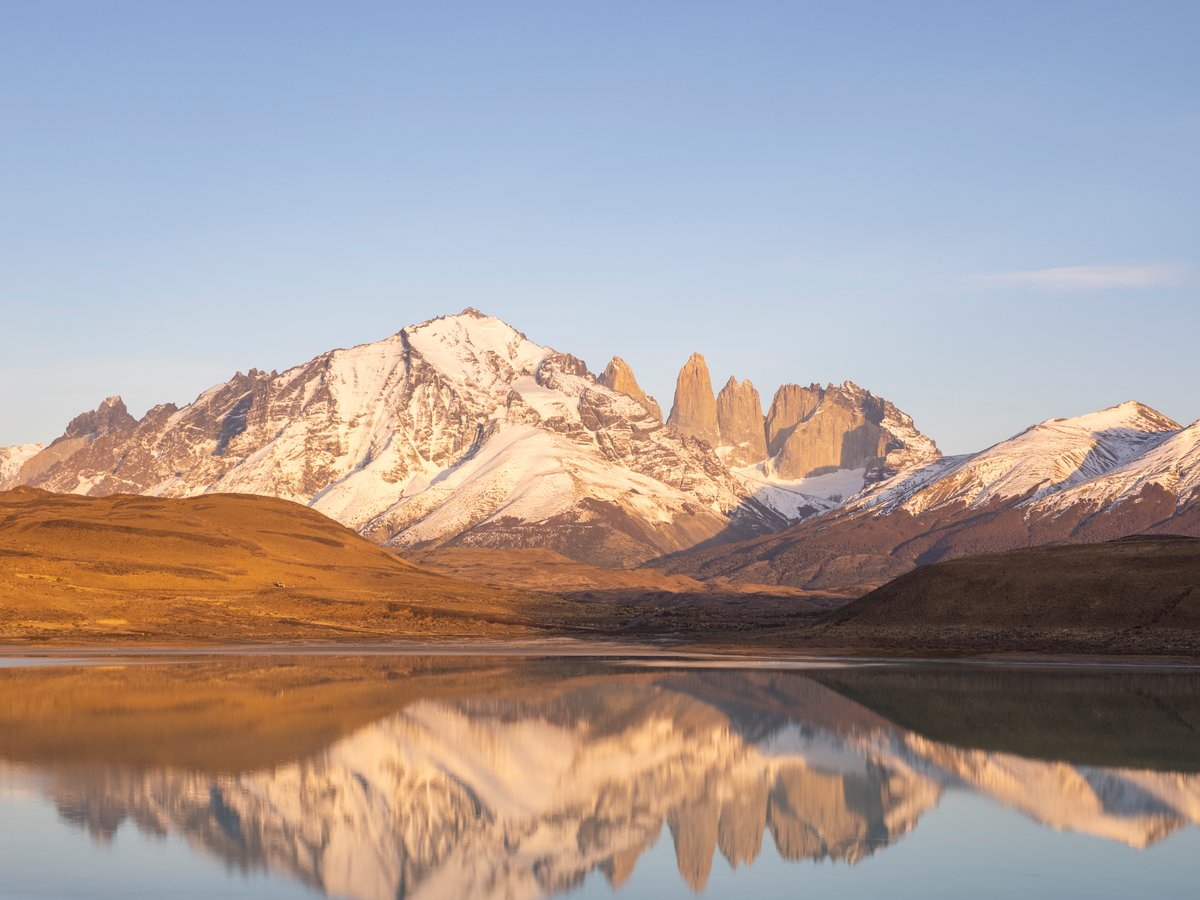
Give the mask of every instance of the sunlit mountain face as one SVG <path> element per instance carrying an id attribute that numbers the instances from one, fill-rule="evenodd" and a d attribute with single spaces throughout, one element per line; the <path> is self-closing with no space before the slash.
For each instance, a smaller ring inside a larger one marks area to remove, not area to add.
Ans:
<path id="1" fill-rule="evenodd" d="M 53 804 L 58 818 L 93 845 L 114 846 L 124 831 L 184 840 L 190 849 L 242 873 L 264 872 L 317 892 L 340 897 L 542 897 L 605 881 L 615 889 L 626 883 L 650 848 L 672 846 L 679 878 L 695 893 L 706 890 L 718 856 L 736 871 L 751 871 L 764 854 L 800 865 L 825 861 L 855 866 L 913 835 L 949 792 L 969 791 L 1056 831 L 1144 849 L 1200 822 L 1200 755 L 1195 728 L 1200 686 L 1185 676 L 1078 676 L 1047 691 L 1036 675 L 880 669 L 791 672 L 657 668 L 588 662 L 326 660 L 312 667 L 228 662 L 90 670 L 0 672 L 1 784 Z M 1140 730 L 1126 758 L 1111 727 L 1121 716 Z M 1033 702 L 1057 728 L 1013 712 Z M 88 742 L 89 724 L 116 723 Z M 94 693 L 80 694 L 85 673 Z M 1086 734 L 1087 719 L 1103 734 Z M 962 737 L 975 728 L 976 746 Z"/>

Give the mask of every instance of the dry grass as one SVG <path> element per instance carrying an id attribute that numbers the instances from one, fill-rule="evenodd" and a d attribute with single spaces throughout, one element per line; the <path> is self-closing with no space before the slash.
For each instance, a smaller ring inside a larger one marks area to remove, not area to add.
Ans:
<path id="1" fill-rule="evenodd" d="M 1008 651 L 1200 657 L 1200 540 L 1191 538 L 1139 537 L 1098 544 L 1043 547 L 957 559 L 919 568 L 860 598 L 799 635 L 803 642 L 815 645 L 994 653 Z"/>
<path id="2" fill-rule="evenodd" d="M 0 642 L 113 640 L 209 642 L 314 639 L 381 639 L 412 636 L 532 635 L 560 627 L 589 627 L 589 610 L 553 595 L 474 584 L 424 570 L 395 556 L 311 509 L 282 500 L 246 495 L 212 495 L 184 500 L 128 496 L 88 498 L 21 488 L 0 494 Z"/>

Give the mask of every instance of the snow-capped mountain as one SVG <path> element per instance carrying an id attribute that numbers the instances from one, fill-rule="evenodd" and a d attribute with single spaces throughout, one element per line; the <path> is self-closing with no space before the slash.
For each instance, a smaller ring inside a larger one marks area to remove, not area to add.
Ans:
<path id="1" fill-rule="evenodd" d="M 1047 512 L 1079 506 L 1100 510 L 1114 510 L 1122 504 L 1145 502 L 1147 493 L 1155 492 L 1169 501 L 1173 499 L 1176 509 L 1195 503 L 1200 496 L 1200 421 L 1155 441 L 1134 458 L 1127 460 L 1089 480 L 1071 485 L 1049 497 L 1039 498 L 1036 507 Z"/>
<path id="2" fill-rule="evenodd" d="M 684 548 L 723 532 L 747 534 L 783 525 L 784 519 L 755 501 L 744 485 L 724 467 L 707 446 L 662 425 L 638 402 L 597 382 L 581 361 L 534 343 L 498 319 L 469 310 L 405 329 L 383 341 L 328 353 L 280 374 L 251 370 L 209 390 L 186 407 L 157 406 L 135 422 L 116 397 L 74 422 L 63 437 L 23 463 L 30 475 L 24 482 L 52 490 L 94 494 L 126 492 L 182 497 L 212 491 L 268 494 L 306 503 L 382 542 L 405 548 L 454 541 L 494 546 L 544 545 L 600 563 L 625 563 Z"/>
<path id="3" fill-rule="evenodd" d="M 678 431 L 705 440 L 753 491 L 754 499 L 793 521 L 828 512 L 869 485 L 936 460 L 941 456 L 934 442 L 915 428 L 913 420 L 896 406 L 849 381 L 837 386 L 784 384 L 777 391 L 765 415 L 759 394 L 749 380 L 739 382 L 732 376 L 715 396 L 705 358 L 697 352 L 689 358 L 678 375 L 674 401 L 668 420 Z"/>
<path id="4" fill-rule="evenodd" d="M 973 456 L 945 459 L 894 477 L 864 492 L 847 505 L 847 512 L 869 508 L 874 514 L 902 510 L 915 516 L 941 511 L 958 514 L 1014 508 L 1032 531 L 1048 536 L 1058 533 L 1065 539 L 1117 537 L 1148 529 L 1190 531 L 1184 515 L 1200 498 L 1200 422 L 1185 428 L 1145 405 L 1132 401 L 1076 418 L 1048 420 Z"/>
<path id="5" fill-rule="evenodd" d="M 765 414 L 753 384 L 732 378 L 715 394 L 704 358 L 696 353 L 682 367 L 668 421 L 622 360 L 615 358 L 597 379 L 581 360 L 536 343 L 498 319 L 470 310 L 409 327 L 382 341 L 330 352 L 284 372 L 242 372 L 183 407 L 157 406 L 136 421 L 116 396 L 72 421 L 62 436 L 45 448 L 26 446 L 0 451 L 0 486 L 27 484 L 56 491 L 190 496 L 211 491 L 267 494 L 305 503 L 379 542 L 404 549 L 435 546 L 544 547 L 592 564 L 629 565 L 673 554 L 664 566 L 691 575 L 843 591 L 876 585 L 924 561 L 1042 543 L 1104 539 L 1149 530 L 1200 533 L 1196 425 L 1186 428 L 1134 401 L 1077 418 L 1048 420 L 976 454 L 946 459 L 895 405 L 854 384 L 780 386 Z"/>
<path id="6" fill-rule="evenodd" d="M 616 358 L 599 379 L 579 359 L 533 342 L 500 320 L 471 309 L 404 329 L 382 341 L 330 352 L 282 373 L 252 370 L 206 391 L 188 406 L 160 405 L 136 421 L 115 396 L 72 422 L 63 436 L 39 452 L 9 451 L 8 480 L 57 491 L 96 494 L 127 492 L 179 497 L 214 491 L 265 494 L 305 503 L 380 542 L 405 549 L 453 543 L 487 547 L 544 546 L 588 562 L 623 566 L 720 538 L 724 540 L 769 532 L 832 506 L 828 498 L 807 498 L 801 485 L 761 485 L 761 478 L 733 474 L 710 443 L 663 421 L 657 405 L 641 391 L 627 365 Z M 887 415 L 908 419 L 886 403 Z"/>
<path id="7" fill-rule="evenodd" d="M 800 387 L 786 384 L 780 388 L 763 423 L 769 439 L 764 444 L 766 455 L 732 470 L 754 489 L 753 498 L 793 520 L 801 520 L 836 509 L 868 487 L 895 475 L 916 471 L 942 459 L 935 443 L 915 427 L 911 418 L 889 402 L 848 381 L 838 385 Z M 727 461 L 747 458 L 744 452 L 726 442 L 717 448 L 718 455 Z M 798 411 L 796 395 L 811 398 Z"/>
<path id="8" fill-rule="evenodd" d="M 1047 420 L 973 455 L 939 458 L 901 471 L 868 486 L 826 514 L 770 535 L 700 552 L 668 562 L 671 572 L 826 589 L 859 589 L 877 585 L 920 564 L 951 557 L 1051 543 L 1107 540 L 1145 532 L 1200 535 L 1200 422 L 1185 428 L 1147 406 L 1132 401 L 1076 418 Z"/>
<path id="9" fill-rule="evenodd" d="M 447 701 L 423 700 L 338 740 L 318 755 L 240 774 L 213 774 L 172 767 L 74 766 L 22 771 L 0 764 L 0 780 L 27 785 L 53 799 L 61 816 L 108 840 L 126 820 L 154 835 L 177 834 L 242 871 L 266 869 L 295 878 L 328 895 L 358 898 L 436 897 L 535 898 L 566 890 L 598 870 L 617 886 L 629 877 L 638 859 L 668 828 L 680 876 L 697 892 L 703 890 L 718 851 L 732 866 L 753 864 L 768 836 L 784 859 L 859 862 L 911 833 L 948 788 L 966 788 L 1051 828 L 1076 831 L 1141 849 L 1200 819 L 1200 775 L 1075 765 L 941 743 L 902 728 L 809 679 L 774 678 L 776 709 L 764 708 L 756 676 L 731 671 L 714 680 L 699 674 L 568 679 L 557 688 Z"/>
<path id="10" fill-rule="evenodd" d="M 0 447 L 0 490 L 16 483 L 23 466 L 30 459 L 43 451 L 45 448 L 42 444 L 30 443 L 6 447 Z"/>
<path id="11" fill-rule="evenodd" d="M 1140 403 L 1130 401 L 1114 407 L 1070 419 L 1052 419 L 1032 426 L 1020 434 L 973 455 L 938 460 L 931 465 L 905 472 L 867 490 L 848 505 L 852 508 L 867 507 L 880 511 L 902 509 L 912 514 L 960 506 L 975 508 L 1016 500 L 1033 506 L 1055 494 L 1099 478 L 1120 467 L 1144 465 L 1138 459 L 1180 431 L 1179 424 Z"/>

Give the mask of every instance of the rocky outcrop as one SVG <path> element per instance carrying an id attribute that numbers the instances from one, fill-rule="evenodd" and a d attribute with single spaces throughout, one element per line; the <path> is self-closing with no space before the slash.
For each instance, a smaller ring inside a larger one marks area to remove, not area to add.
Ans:
<path id="1" fill-rule="evenodd" d="M 91 439 L 111 431 L 131 428 L 137 422 L 128 412 L 127 408 L 120 396 L 110 396 L 99 405 L 96 410 L 79 415 L 69 423 L 63 435 L 59 440 L 65 440 L 83 437 Z"/>
<path id="2" fill-rule="evenodd" d="M 717 418 L 716 401 L 706 361 L 700 353 L 693 353 L 679 373 L 672 407 L 667 423 L 681 433 L 705 441 L 712 447 L 720 445 L 720 431 Z"/>
<path id="3" fill-rule="evenodd" d="M 721 809 L 718 825 L 718 844 L 722 854 L 731 866 L 750 865 L 756 860 L 762 848 L 763 823 L 769 821 L 769 795 L 771 784 L 767 779 L 750 777 L 734 787 L 731 798 Z"/>
<path id="4" fill-rule="evenodd" d="M 600 384 L 612 390 L 630 397 L 639 403 L 648 414 L 661 423 L 663 420 L 661 408 L 654 398 L 646 394 L 639 385 L 629 365 L 620 356 L 614 356 L 598 379 Z"/>
<path id="5" fill-rule="evenodd" d="M 10 477 L 9 484 L 32 484 L 58 465 L 85 451 L 93 442 L 110 434 L 125 435 L 131 433 L 137 421 L 129 413 L 121 397 L 109 396 L 94 410 L 80 414 L 70 422 L 61 436 L 39 452 L 27 458 L 16 474 Z"/>
<path id="6" fill-rule="evenodd" d="M 773 456 L 779 452 L 786 437 L 797 424 L 807 419 L 815 410 L 820 403 L 824 392 L 820 386 L 814 383 L 806 387 L 794 384 L 786 384 L 779 387 L 773 399 L 766 418 L 766 438 L 769 454 Z"/>
<path id="7" fill-rule="evenodd" d="M 774 473 L 784 479 L 801 479 L 845 469 L 868 470 L 868 482 L 879 479 L 904 467 L 926 462 L 938 455 L 933 442 L 915 430 L 910 419 L 892 404 L 850 382 L 838 386 L 784 385 L 776 393 L 766 421 L 767 448 Z"/>
<path id="8" fill-rule="evenodd" d="M 882 404 L 870 394 L 862 395 L 841 388 L 822 391 L 820 402 L 806 418 L 777 435 L 780 446 L 774 461 L 776 471 L 784 478 L 804 478 L 840 469 L 867 468 L 878 464 L 887 453 L 887 440 L 880 428 L 883 416 Z"/>
<path id="9" fill-rule="evenodd" d="M 760 396 L 749 380 L 739 383 L 736 378 L 731 377 L 718 395 L 716 402 L 721 447 L 725 448 L 723 458 L 727 465 L 735 467 L 760 462 L 766 458 L 767 450 L 761 401 Z"/>

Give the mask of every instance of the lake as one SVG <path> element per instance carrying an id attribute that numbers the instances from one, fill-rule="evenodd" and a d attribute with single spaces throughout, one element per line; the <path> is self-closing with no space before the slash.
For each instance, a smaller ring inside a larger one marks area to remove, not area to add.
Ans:
<path id="1" fill-rule="evenodd" d="M 356 898 L 715 897 L 1079 897 L 1185 896 L 1194 892 L 1200 865 L 1200 676 L 1191 669 L 863 662 L 492 656 L 374 654 L 10 660 L 0 668 L 0 897 L 342 897 Z"/>

